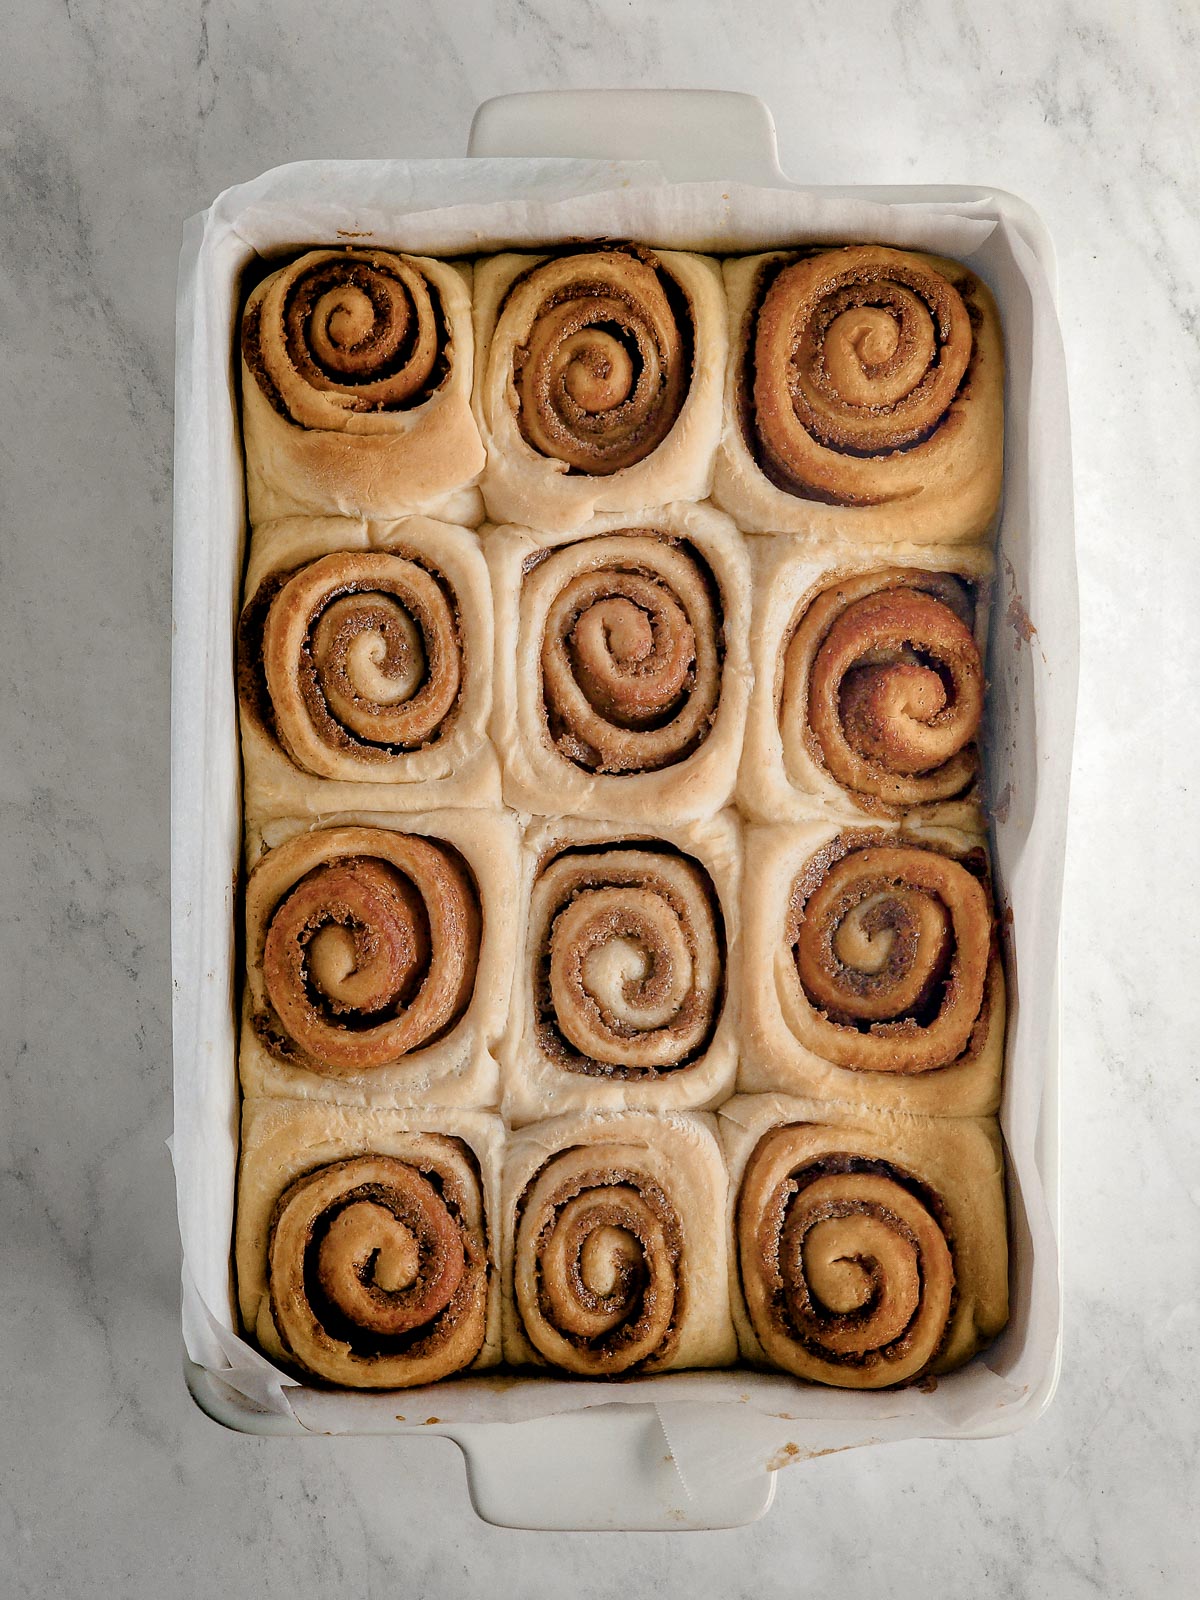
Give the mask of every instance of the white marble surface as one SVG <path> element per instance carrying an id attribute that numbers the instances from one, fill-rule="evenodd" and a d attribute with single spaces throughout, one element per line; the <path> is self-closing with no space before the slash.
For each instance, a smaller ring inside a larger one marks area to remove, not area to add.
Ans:
<path id="1" fill-rule="evenodd" d="M 16 1596 L 303 1596 L 325 1594 L 749 1594 L 1192 1595 L 1197 1588 L 1200 1115 L 1191 1010 L 1199 948 L 1200 845 L 1190 816 L 1199 772 L 1196 499 L 1200 450 L 1196 12 L 1185 4 L 863 4 L 565 3 L 470 0 L 384 6 L 253 0 L 19 0 L 0 67 L 3 155 L 0 249 L 0 645 L 5 661 L 0 733 L 6 896 L 0 980 L 3 1025 L 0 1592 Z M 445 1441 L 267 1441 L 223 1433 L 195 1412 L 180 1383 L 176 1232 L 165 1139 L 170 1125 L 167 827 L 172 319 L 180 222 L 228 184 L 288 158 L 460 152 L 476 101 L 515 88 L 663 84 L 750 89 L 775 109 L 785 169 L 815 180 L 998 183 L 1030 198 L 1056 231 L 1074 408 L 1084 654 L 1066 925 L 1065 1185 L 1068 1326 L 1064 1383 L 1049 1415 L 1020 1437 L 972 1445 L 911 1444 L 829 1458 L 783 1473 L 776 1509 L 755 1528 L 711 1535 L 557 1536 L 496 1532 L 471 1519 L 458 1451 Z"/>

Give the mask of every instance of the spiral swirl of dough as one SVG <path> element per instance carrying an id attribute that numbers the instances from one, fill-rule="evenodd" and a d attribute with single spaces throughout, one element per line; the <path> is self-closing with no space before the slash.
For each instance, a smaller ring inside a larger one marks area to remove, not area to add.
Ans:
<path id="1" fill-rule="evenodd" d="M 620 249 L 593 251 L 550 259 L 518 280 L 504 305 L 496 336 L 502 347 L 515 340 L 512 376 L 521 434 L 532 449 L 581 473 L 601 477 L 635 464 L 650 455 L 672 429 L 687 396 L 691 373 L 692 330 L 680 308 L 680 295 L 650 251 Z"/>
<path id="2" fill-rule="evenodd" d="M 753 326 L 753 379 L 749 396 L 750 432 L 763 469 L 779 487 L 795 495 L 846 505 L 871 505 L 915 491 L 907 458 L 945 425 L 968 370 L 973 348 L 972 320 L 960 293 L 944 275 L 920 257 L 875 245 L 818 252 L 785 266 L 769 281 Z"/>
<path id="3" fill-rule="evenodd" d="M 824 591 L 808 608 L 784 651 L 779 718 L 786 754 L 814 746 L 822 764 L 844 788 L 894 806 L 912 806 L 961 794 L 976 778 L 979 764 L 976 743 L 984 702 L 984 670 L 970 624 L 971 602 L 965 587 L 953 577 L 894 569 L 847 579 Z"/>
<path id="4" fill-rule="evenodd" d="M 544 703 L 551 738 L 562 754 L 579 766 L 600 773 L 630 773 L 656 770 L 686 759 L 706 737 L 719 701 L 722 665 L 721 630 L 710 577 L 688 549 L 639 531 L 590 539 L 554 552 L 546 564 L 557 580 L 555 596 L 547 612 L 541 652 Z"/>
<path id="5" fill-rule="evenodd" d="M 543 1047 L 570 1069 L 601 1076 L 637 1077 L 674 1069 L 695 1058 L 711 1037 L 722 998 L 723 964 L 713 885 L 697 862 L 660 851 L 637 847 L 565 854 L 548 863 L 535 882 L 531 904 L 531 947 L 537 951 L 535 982 Z"/>
<path id="6" fill-rule="evenodd" d="M 514 1299 L 527 1337 L 543 1357 L 554 1366 L 585 1376 L 598 1377 L 657 1370 L 669 1361 L 676 1343 L 685 1294 L 682 1278 L 682 1232 L 678 1216 L 661 1186 L 637 1167 L 635 1153 L 621 1144 L 574 1146 L 553 1157 L 528 1186 L 522 1198 L 514 1254 Z"/>
<path id="7" fill-rule="evenodd" d="M 990 903 L 984 885 L 961 863 L 934 850 L 906 845 L 880 845 L 854 849 L 829 863 L 814 884 L 796 890 L 791 946 L 799 986 L 816 1015 L 815 1046 L 826 1059 L 844 1067 L 913 1075 L 947 1066 L 966 1052 L 978 1027 L 985 1024 L 993 962 L 993 927 Z"/>
<path id="8" fill-rule="evenodd" d="M 246 892 L 251 941 L 261 940 L 262 984 L 270 1011 L 263 1024 L 274 1043 L 318 1073 L 343 1078 L 388 1064 L 432 1041 L 458 1020 L 470 1000 L 478 964 L 481 921 L 475 885 L 457 853 L 438 841 L 381 829 L 346 827 L 304 833 L 268 854 L 255 869 Z"/>
<path id="9" fill-rule="evenodd" d="M 955 1269 L 945 1212 L 936 1198 L 912 1176 L 888 1162 L 847 1153 L 826 1154 L 814 1160 L 801 1147 L 802 1128 L 782 1126 L 761 1140 L 747 1169 L 737 1201 L 737 1231 L 742 1284 L 753 1329 L 772 1363 L 804 1379 L 841 1387 L 878 1388 L 912 1380 L 929 1367 L 945 1340 L 954 1302 Z"/>
<path id="10" fill-rule="evenodd" d="M 242 343 L 247 366 L 278 413 L 304 428 L 360 432 L 386 432 L 396 425 L 389 415 L 419 404 L 440 386 L 446 370 L 447 340 L 438 294 L 411 258 L 376 250 L 350 251 L 319 250 L 308 253 L 272 279 L 264 293 L 250 298 L 243 320 Z"/>
<path id="11" fill-rule="evenodd" d="M 300 1367 L 330 1382 L 360 1388 L 405 1387 L 436 1380 L 469 1364 L 479 1352 L 485 1334 L 487 1270 L 477 1179 L 454 1140 L 429 1137 L 430 1160 L 423 1168 L 390 1156 L 371 1154 L 321 1167 L 294 1182 L 277 1202 L 269 1234 L 270 1311 L 285 1349 Z"/>
<path id="12" fill-rule="evenodd" d="M 394 553 L 334 552 L 294 573 L 271 599 L 263 627 L 261 656 L 278 739 L 298 766 L 318 776 L 382 782 L 395 777 L 406 753 L 423 748 L 446 733 L 459 699 L 463 672 L 462 652 L 452 591 L 424 566 Z"/>

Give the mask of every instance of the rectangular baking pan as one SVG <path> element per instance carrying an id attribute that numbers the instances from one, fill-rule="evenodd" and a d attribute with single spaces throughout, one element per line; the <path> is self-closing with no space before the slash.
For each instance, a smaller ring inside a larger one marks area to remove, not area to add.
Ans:
<path id="1" fill-rule="evenodd" d="M 1028 899 L 1053 955 L 1034 1015 L 1022 1015 L 1015 983 L 1007 1074 L 1011 1085 L 1015 1037 L 1023 1041 L 1017 1072 L 1042 1074 L 1041 1098 L 1020 1107 L 1008 1091 L 1002 1119 L 1009 1146 L 1027 1151 L 1041 1185 L 1036 1196 L 1011 1183 L 1013 1320 L 996 1347 L 1000 1362 L 1020 1380 L 984 1425 L 924 1416 L 917 1391 L 899 1391 L 889 1416 L 864 1424 L 849 1393 L 798 1390 L 792 1427 L 801 1457 L 824 1447 L 910 1437 L 977 1437 L 1011 1432 L 1038 1416 L 1053 1395 L 1060 1358 L 1061 1302 L 1056 1248 L 1032 1249 L 1030 1206 L 1045 1206 L 1051 1242 L 1059 1236 L 1059 1028 L 1057 942 L 1077 669 L 1076 595 L 1069 456 L 1057 461 L 1058 487 L 1032 482 L 1026 463 L 1035 429 L 1066 439 L 1066 400 L 1057 328 L 1044 318 L 1032 326 L 1028 348 L 1009 348 L 1005 499 L 989 664 L 994 722 L 1019 730 L 1025 758 L 992 740 L 991 784 L 998 791 L 1012 761 L 1025 760 L 1028 781 L 993 833 L 1001 905 Z M 244 526 L 237 422 L 231 377 L 236 284 L 248 252 L 234 239 L 222 253 L 201 250 L 206 214 L 190 222 L 181 258 L 176 422 L 175 583 L 172 719 L 172 916 L 176 1137 L 185 1249 L 199 1214 L 232 1220 L 238 1101 L 234 1065 L 235 915 L 241 812 L 235 785 L 216 779 L 237 747 L 232 665 Z M 537 1528 L 709 1528 L 743 1524 L 767 1510 L 775 1482 L 773 1472 L 696 1472 L 707 1435 L 747 1428 L 750 1418 L 732 1404 L 755 1380 L 743 1371 L 711 1375 L 713 1403 L 676 1407 L 668 1379 L 645 1380 L 634 1389 L 592 1385 L 587 1409 L 506 1421 L 462 1419 L 424 1427 L 461 1444 L 474 1508 L 488 1521 Z M 673 184 L 717 178 L 810 195 L 936 208 L 948 215 L 1002 219 L 1053 285 L 1055 261 L 1046 229 L 1027 205 L 1011 195 L 980 188 L 844 188 L 791 182 L 779 169 L 771 114 L 752 96 L 703 91 L 591 91 L 509 96 L 481 105 L 471 131 L 470 156 L 505 159 L 498 167 L 452 163 L 459 199 L 486 196 L 488 182 L 512 185 L 514 159 L 548 156 L 578 158 L 563 174 L 584 193 L 634 181 L 614 160 L 652 161 Z M 227 1232 L 184 1263 L 185 1375 L 197 1404 L 217 1421 L 245 1432 L 298 1436 L 319 1432 L 410 1432 L 390 1396 L 342 1396 L 330 1407 L 315 1390 L 273 1391 L 269 1373 L 258 1401 L 222 1379 L 220 1362 L 188 1356 L 236 1345 Z M 301 163 L 269 175 L 277 192 L 311 208 L 329 196 L 318 164 Z M 1027 322 L 1018 273 L 992 282 L 1008 329 Z M 250 184 L 215 203 L 252 216 L 259 196 Z M 1030 635 L 1026 623 L 1053 596 L 1054 627 Z M 225 382 L 225 396 L 197 382 L 197 357 Z M 1004 858 L 1020 842 L 1021 883 L 1005 882 Z M 407 212 L 402 179 L 409 165 L 394 162 L 398 212 Z M 683 1442 L 691 1447 L 686 1482 L 671 1454 Z"/>

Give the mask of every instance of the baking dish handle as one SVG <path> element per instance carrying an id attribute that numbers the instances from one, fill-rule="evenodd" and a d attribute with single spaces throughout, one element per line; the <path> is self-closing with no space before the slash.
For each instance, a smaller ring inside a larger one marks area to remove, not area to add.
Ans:
<path id="1" fill-rule="evenodd" d="M 731 1528 L 755 1521 L 771 1507 L 776 1475 L 764 1472 L 748 1479 L 720 1485 L 717 1491 L 689 1493 L 675 1466 L 656 1408 L 649 1404 L 612 1404 L 589 1408 L 586 1414 L 562 1413 L 524 1423 L 443 1425 L 437 1432 L 456 1440 L 465 1455 L 469 1490 L 474 1509 L 483 1520 L 499 1526 L 560 1531 L 675 1531 Z"/>
<path id="2" fill-rule="evenodd" d="M 479 157 L 553 157 L 656 162 L 670 181 L 711 180 L 715 177 L 769 186 L 788 185 L 779 165 L 775 125 L 769 108 L 756 96 L 728 90 L 605 89 L 601 90 L 552 90 L 504 95 L 483 102 L 475 113 L 468 141 L 468 155 Z"/>

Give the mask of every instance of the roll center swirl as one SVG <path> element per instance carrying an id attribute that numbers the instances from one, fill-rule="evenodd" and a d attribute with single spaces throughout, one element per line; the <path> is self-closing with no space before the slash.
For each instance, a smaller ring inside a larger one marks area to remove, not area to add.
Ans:
<path id="1" fill-rule="evenodd" d="M 913 489 L 889 478 L 888 459 L 926 444 L 944 423 L 967 376 L 974 344 L 970 314 L 956 287 L 932 265 L 916 257 L 874 245 L 820 252 L 782 266 L 767 283 L 753 321 L 753 359 L 743 406 L 750 440 L 765 472 L 786 492 L 839 504 L 873 504 Z"/>
<path id="2" fill-rule="evenodd" d="M 819 1177 L 791 1203 L 779 1240 L 778 1258 L 785 1312 L 795 1331 L 833 1357 L 857 1359 L 884 1352 L 907 1336 L 920 1309 L 925 1275 L 922 1251 L 929 1250 L 943 1268 L 950 1263 L 945 1241 L 928 1214 L 919 1214 L 912 1196 L 898 1184 L 872 1174 L 860 1173 Z"/>
<path id="3" fill-rule="evenodd" d="M 486 1304 L 486 1255 L 480 1230 L 469 1223 L 464 1208 L 477 1213 L 479 1201 L 467 1191 L 473 1182 L 453 1141 L 430 1138 L 446 1165 L 441 1170 L 381 1154 L 366 1154 L 323 1166 L 296 1179 L 279 1198 L 271 1221 L 268 1250 L 271 1313 L 289 1356 L 313 1374 L 356 1387 L 390 1387 L 431 1380 L 469 1363 L 482 1344 Z"/>
<path id="4" fill-rule="evenodd" d="M 342 431 L 367 414 L 406 410 L 423 402 L 440 387 L 449 368 L 449 342 L 438 292 L 412 261 L 388 252 L 313 251 L 277 275 L 262 293 L 252 296 L 243 319 L 242 346 L 247 365 L 270 403 L 288 420 L 303 427 Z"/>
<path id="5" fill-rule="evenodd" d="M 774 1363 L 802 1377 L 843 1386 L 875 1388 L 910 1380 L 926 1370 L 944 1344 L 954 1306 L 955 1266 L 940 1201 L 910 1174 L 888 1162 L 845 1151 L 804 1158 L 811 1130 L 801 1125 L 784 1125 L 763 1136 L 747 1167 L 736 1209 L 743 1287 L 756 1334 Z"/>
<path id="6" fill-rule="evenodd" d="M 548 607 L 542 640 L 543 695 L 550 735 L 559 751 L 579 766 L 605 773 L 653 771 L 687 758 L 707 734 L 719 699 L 721 666 L 720 630 L 707 576 L 689 554 L 653 537 L 633 534 L 601 538 L 554 554 L 550 570 L 563 578 Z"/>
<path id="7" fill-rule="evenodd" d="M 550 1362 L 584 1374 L 601 1376 L 661 1366 L 674 1347 L 683 1302 L 680 1222 L 661 1187 L 630 1160 L 635 1154 L 616 1145 L 577 1146 L 555 1155 L 532 1180 L 523 1197 L 514 1253 L 514 1293 L 525 1330 L 533 1346 Z"/>
<path id="8" fill-rule="evenodd" d="M 545 867 L 535 882 L 530 913 L 530 952 L 535 962 L 532 982 L 542 1048 L 564 1067 L 587 1074 L 634 1077 L 685 1066 L 706 1048 L 715 1027 L 722 998 L 722 947 L 713 885 L 697 862 L 645 849 L 632 848 L 562 855 Z"/>
<path id="9" fill-rule="evenodd" d="M 912 1073 L 948 1065 L 966 1051 L 984 1011 L 992 946 L 991 911 L 983 885 L 960 863 L 931 849 L 887 845 L 852 850 L 832 862 L 804 897 L 793 932 L 795 973 L 808 1003 L 820 1014 L 820 1052 L 837 1064 L 853 1068 Z"/>
<path id="10" fill-rule="evenodd" d="M 807 747 L 842 786 L 864 797 L 896 806 L 911 806 L 949 798 L 970 787 L 978 772 L 977 739 L 983 713 L 985 680 L 981 656 L 970 624 L 974 608 L 965 586 L 952 576 L 892 570 L 844 580 L 813 600 L 794 632 L 783 656 L 779 714 L 786 755 L 793 761 L 799 748 Z"/>
<path id="11" fill-rule="evenodd" d="M 500 318 L 519 332 L 512 371 L 521 435 L 536 452 L 564 464 L 567 470 L 601 477 L 638 463 L 653 452 L 675 425 L 690 386 L 692 328 L 682 292 L 650 253 L 613 250 L 564 257 L 545 262 L 515 284 Z"/>
<path id="12" fill-rule="evenodd" d="M 277 737 L 297 766 L 324 777 L 360 776 L 363 766 L 374 768 L 382 780 L 410 754 L 449 735 L 463 690 L 464 664 L 453 593 L 441 576 L 402 555 L 374 551 L 335 553 L 311 563 L 288 578 L 269 601 L 262 627 L 262 670 Z"/>
<path id="13" fill-rule="evenodd" d="M 262 1019 L 275 1048 L 297 1052 L 311 1069 L 334 1076 L 348 1076 L 393 1062 L 429 1042 L 458 1020 L 471 998 L 479 956 L 480 915 L 473 881 L 451 847 L 419 837 L 363 828 L 302 835 L 265 857 L 250 882 L 251 901 L 263 900 L 262 972 L 265 996 L 274 1015 Z M 266 898 L 276 876 L 285 884 L 273 904 Z M 289 883 L 288 863 L 309 868 Z"/>

